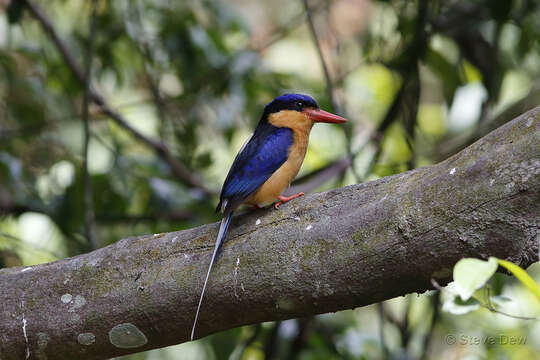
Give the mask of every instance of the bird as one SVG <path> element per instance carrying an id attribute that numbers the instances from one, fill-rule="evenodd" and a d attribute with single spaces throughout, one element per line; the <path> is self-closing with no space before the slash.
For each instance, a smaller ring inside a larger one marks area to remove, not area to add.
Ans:
<path id="1" fill-rule="evenodd" d="M 258 208 L 268 206 L 277 201 L 274 206 L 277 210 L 280 205 L 305 194 L 301 192 L 290 196 L 280 195 L 283 191 L 297 175 L 304 159 L 307 149 L 310 131 L 316 122 L 333 123 L 344 123 L 348 121 L 344 118 L 320 109 L 316 101 L 311 96 L 300 94 L 288 93 L 277 97 L 265 106 L 259 122 L 254 131 L 241 148 L 234 160 L 222 187 L 219 203 L 216 208 L 216 212 L 221 212 L 223 216 L 196 312 L 190 339 L 193 340 L 200 310 L 210 273 L 219 249 L 227 233 L 234 212 L 240 205 L 245 204 Z"/>

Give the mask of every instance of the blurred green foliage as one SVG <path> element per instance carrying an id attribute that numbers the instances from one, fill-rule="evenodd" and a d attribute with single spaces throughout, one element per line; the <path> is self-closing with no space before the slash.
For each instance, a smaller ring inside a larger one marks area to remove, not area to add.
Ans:
<path id="1" fill-rule="evenodd" d="M 317 33 L 331 76 L 336 102 L 334 110 L 301 1 L 252 2 L 245 0 L 217 0 L 168 1 L 162 0 L 110 1 L 98 0 L 91 85 L 134 129 L 168 147 L 176 161 L 186 167 L 212 195 L 174 175 L 169 162 L 111 118 L 94 102 L 90 107 L 91 139 L 89 161 L 98 242 L 101 247 L 131 235 L 184 229 L 215 220 L 214 209 L 218 191 L 233 157 L 258 120 L 264 104 L 285 91 L 305 92 L 314 96 L 322 107 L 349 117 L 351 123 L 343 129 L 316 127 L 300 178 L 308 182 L 322 170 L 345 156 L 352 156 L 352 167 L 313 187 L 320 190 L 381 177 L 434 163 L 460 149 L 454 140 L 467 134 L 466 141 L 473 141 L 478 125 L 505 115 L 504 111 L 526 100 L 538 104 L 540 65 L 540 4 L 532 0 L 418 1 L 309 0 Z M 92 250 L 84 234 L 82 150 L 83 125 L 81 120 L 83 85 L 23 1 L 0 1 L 0 266 L 30 265 Z M 328 316 L 251 326 L 214 335 L 202 341 L 129 357 L 133 359 L 229 358 L 234 359 L 323 359 L 424 358 L 459 357 L 517 359 L 533 358 L 540 349 L 538 324 L 511 319 L 481 311 L 462 317 L 440 313 L 438 293 L 389 300 L 378 309 L 372 306 Z M 40 4 L 74 59 L 82 66 L 89 43 L 90 2 L 79 0 L 51 0 Z M 513 303 L 507 312 L 538 316 L 540 308 L 509 279 L 496 274 L 491 281 L 493 295 L 506 294 L 529 307 L 523 311 Z M 504 334 L 529 337 L 526 344 L 512 347 L 501 344 L 476 346 L 444 343 L 445 334 L 473 334 L 482 338 Z M 382 308 L 384 323 L 381 338 L 378 328 Z"/>

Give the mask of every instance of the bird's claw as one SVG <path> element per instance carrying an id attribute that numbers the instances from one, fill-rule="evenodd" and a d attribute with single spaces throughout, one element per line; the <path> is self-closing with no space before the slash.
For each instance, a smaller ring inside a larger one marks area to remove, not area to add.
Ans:
<path id="1" fill-rule="evenodd" d="M 292 195 L 288 197 L 282 196 L 281 195 L 276 198 L 280 201 L 276 203 L 275 203 L 274 207 L 278 210 L 279 206 L 291 200 L 305 195 L 303 192 L 299 192 L 299 193 Z"/>

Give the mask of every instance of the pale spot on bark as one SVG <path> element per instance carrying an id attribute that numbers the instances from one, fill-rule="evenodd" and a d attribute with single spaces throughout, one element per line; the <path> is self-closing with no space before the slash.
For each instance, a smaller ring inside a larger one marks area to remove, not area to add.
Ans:
<path id="1" fill-rule="evenodd" d="M 112 328 L 109 332 L 109 341 L 115 346 L 119 348 L 125 349 L 136 348 L 145 345 L 148 341 L 145 335 L 134 325 L 130 323 L 122 323 Z"/>
<path id="2" fill-rule="evenodd" d="M 69 312 L 74 312 L 86 304 L 86 300 L 83 296 L 79 295 L 77 295 L 74 300 L 73 303 L 72 307 L 67 311 Z"/>
<path id="3" fill-rule="evenodd" d="M 77 339 L 80 344 L 88 346 L 89 345 L 93 344 L 95 341 L 95 335 L 92 333 L 82 333 L 78 335 Z"/>
<path id="4" fill-rule="evenodd" d="M 64 294 L 63 294 L 60 299 L 61 299 L 62 303 L 67 303 L 71 302 L 72 298 L 72 295 L 68 293 Z"/>

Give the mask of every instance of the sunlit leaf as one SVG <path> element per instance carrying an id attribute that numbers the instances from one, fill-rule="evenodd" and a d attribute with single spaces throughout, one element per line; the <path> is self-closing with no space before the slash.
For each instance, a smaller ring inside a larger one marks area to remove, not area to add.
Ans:
<path id="1" fill-rule="evenodd" d="M 486 283 L 496 271 L 497 267 L 497 260 L 491 257 L 487 262 L 479 259 L 467 258 L 462 259 L 454 266 L 453 277 L 456 285 L 456 289 L 462 300 L 467 301 L 475 291 L 485 285 Z"/>

